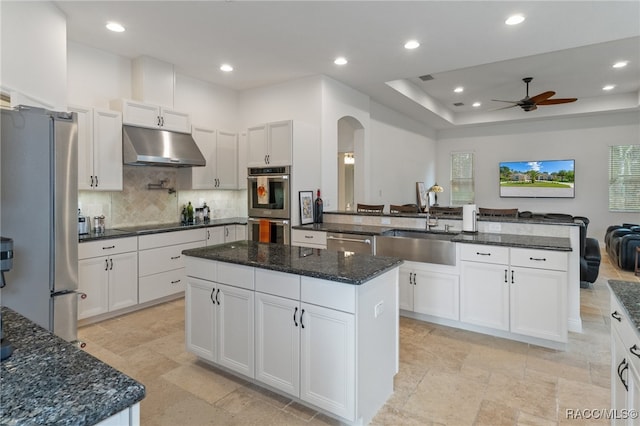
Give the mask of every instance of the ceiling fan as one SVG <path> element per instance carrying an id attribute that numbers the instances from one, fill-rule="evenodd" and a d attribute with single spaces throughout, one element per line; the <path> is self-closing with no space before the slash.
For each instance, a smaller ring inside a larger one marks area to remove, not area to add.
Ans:
<path id="1" fill-rule="evenodd" d="M 492 100 L 499 102 L 506 102 L 514 104 L 497 110 L 504 109 L 520 106 L 525 112 L 536 110 L 538 105 L 551 105 L 575 102 L 578 98 L 563 98 L 549 99 L 557 93 L 553 91 L 547 91 L 532 97 L 529 97 L 529 83 L 534 79 L 531 77 L 522 78 L 526 85 L 526 97 L 518 101 Z"/>

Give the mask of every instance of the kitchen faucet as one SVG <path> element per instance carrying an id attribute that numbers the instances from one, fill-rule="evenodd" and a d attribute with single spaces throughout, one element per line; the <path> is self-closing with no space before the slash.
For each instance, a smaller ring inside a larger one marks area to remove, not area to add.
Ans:
<path id="1" fill-rule="evenodd" d="M 430 221 L 431 221 L 430 216 L 430 214 L 427 210 L 426 223 L 426 230 L 430 230 L 430 229 L 438 226 L 437 219 L 437 217 L 435 217 L 435 223 L 431 224 Z"/>

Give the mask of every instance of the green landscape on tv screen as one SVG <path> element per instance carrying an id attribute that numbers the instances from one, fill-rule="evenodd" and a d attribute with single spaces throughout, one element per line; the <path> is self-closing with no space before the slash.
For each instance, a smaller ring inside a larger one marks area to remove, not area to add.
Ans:
<path id="1" fill-rule="evenodd" d="M 521 161 L 499 162 L 500 197 L 537 197 L 560 198 L 573 198 L 575 194 L 575 160 L 549 160 L 545 161 Z"/>

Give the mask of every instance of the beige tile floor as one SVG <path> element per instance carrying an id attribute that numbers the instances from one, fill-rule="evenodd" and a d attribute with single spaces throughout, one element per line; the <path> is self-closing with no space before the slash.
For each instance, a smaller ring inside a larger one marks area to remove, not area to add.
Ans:
<path id="1" fill-rule="evenodd" d="M 612 267 L 604 253 L 599 278 L 591 289 L 581 289 L 581 306 L 584 333 L 571 333 L 567 351 L 557 351 L 404 318 L 400 322 L 400 370 L 395 380 L 395 393 L 372 421 L 372 425 L 593 425 L 608 424 L 608 421 L 580 421 L 567 419 L 566 409 L 600 409 L 610 407 L 609 298 L 606 283 L 609 278 L 640 282 L 640 278 Z M 337 424 L 333 420 L 278 395 L 212 368 L 184 350 L 184 300 L 182 299 L 81 328 L 79 334 L 91 354 L 145 384 L 148 393 L 141 405 L 141 421 L 143 425 L 316 425 Z"/>

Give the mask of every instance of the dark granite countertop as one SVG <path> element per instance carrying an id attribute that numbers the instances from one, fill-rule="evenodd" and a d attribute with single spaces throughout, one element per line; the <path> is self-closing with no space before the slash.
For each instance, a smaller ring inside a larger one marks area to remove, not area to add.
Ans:
<path id="1" fill-rule="evenodd" d="M 461 243 L 495 245 L 522 248 L 526 248 L 561 251 L 572 251 L 570 238 L 551 237 L 526 235 L 488 233 L 452 233 L 451 241 Z M 387 226 L 372 226 L 332 223 L 317 223 L 308 225 L 294 226 L 293 229 L 333 232 L 337 232 L 370 235 L 380 235 L 385 232 L 395 229 L 423 232 L 427 232 L 423 229 L 416 229 Z M 429 232 L 441 234 L 447 234 L 442 231 L 434 230 Z"/>
<path id="2" fill-rule="evenodd" d="M 178 222 L 172 223 L 153 224 L 124 227 L 119 227 L 105 230 L 103 233 L 92 233 L 83 235 L 79 235 L 79 242 L 93 241 L 97 240 L 127 237 L 177 231 L 221 226 L 235 224 L 246 225 L 248 219 L 237 217 L 235 218 L 214 219 L 206 223 L 202 223 L 189 225 L 184 225 Z"/>
<path id="3" fill-rule="evenodd" d="M 239 241 L 220 245 L 185 250 L 181 253 L 189 256 L 255 267 L 323 279 L 349 284 L 360 285 L 393 268 L 401 265 L 403 261 L 397 258 L 359 254 L 347 254 L 343 252 L 331 251 L 278 244 L 262 243 L 250 241 Z"/>
<path id="4" fill-rule="evenodd" d="M 626 311 L 626 315 L 630 318 L 631 324 L 633 324 L 640 338 L 640 283 L 636 283 L 627 281 L 609 280 L 608 285 L 612 292 Z"/>
<path id="5" fill-rule="evenodd" d="M 0 363 L 0 425 L 37 425 L 44 424 L 67 425 L 93 425 L 141 401 L 145 396 L 145 387 L 136 381 L 48 331 L 8 308 L 2 307 L 2 320 L 5 336 L 14 346 L 13 355 Z"/>

